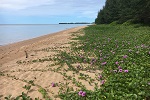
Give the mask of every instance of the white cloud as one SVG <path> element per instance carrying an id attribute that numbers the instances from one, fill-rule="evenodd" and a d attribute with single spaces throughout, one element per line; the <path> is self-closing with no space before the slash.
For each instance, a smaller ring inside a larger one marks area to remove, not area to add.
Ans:
<path id="1" fill-rule="evenodd" d="M 95 18 L 99 9 L 104 5 L 105 0 L 0 0 L 0 9 L 2 9 L 2 11 L 0 13 L 1 15 L 5 13 L 5 14 L 9 14 L 19 16 L 63 16 L 67 15 L 69 16 L 74 15 L 78 17 L 82 17 Z"/>
<path id="2" fill-rule="evenodd" d="M 0 8 L 6 10 L 4 9 L 9 10 L 17 10 L 26 9 L 32 7 L 40 6 L 43 5 L 47 5 L 54 4 L 54 0 L 0 0 Z"/>

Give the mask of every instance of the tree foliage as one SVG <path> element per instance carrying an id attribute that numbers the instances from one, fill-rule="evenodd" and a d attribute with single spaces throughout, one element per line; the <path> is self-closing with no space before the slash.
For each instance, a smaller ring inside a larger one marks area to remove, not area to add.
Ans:
<path id="1" fill-rule="evenodd" d="M 137 23 L 139 23 L 150 24 L 150 0 L 106 0 L 105 6 L 99 11 L 96 20 L 95 18 L 95 23 L 98 24 L 108 24 L 114 21 L 117 21 L 119 23 L 123 23 L 129 20 L 132 20 L 132 22 Z"/>

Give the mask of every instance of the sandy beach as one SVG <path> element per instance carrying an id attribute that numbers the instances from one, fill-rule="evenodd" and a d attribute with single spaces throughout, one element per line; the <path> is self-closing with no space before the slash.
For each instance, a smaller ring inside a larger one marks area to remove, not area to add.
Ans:
<path id="1" fill-rule="evenodd" d="M 32 39 L 19 42 L 0 47 L 0 81 L 0 100 L 4 100 L 4 97 L 11 95 L 14 97 L 21 95 L 22 92 L 27 93 L 32 98 L 33 98 L 39 97 L 39 99 L 43 100 L 43 97 L 39 90 L 41 88 L 46 90 L 48 94 L 47 95 L 53 99 L 56 100 L 54 99 L 60 100 L 57 97 L 59 90 L 60 86 L 70 81 L 66 80 L 65 80 L 64 76 L 60 73 L 65 71 L 64 69 L 68 66 L 64 66 L 62 70 L 59 73 L 51 70 L 59 67 L 60 66 L 54 64 L 56 63 L 50 59 L 55 56 L 60 52 L 58 51 L 69 51 L 70 47 L 70 46 L 69 42 L 74 41 L 70 39 L 73 37 L 72 34 L 80 34 L 80 32 L 78 32 L 86 26 L 81 26 L 83 27 L 78 27 L 66 30 L 52 34 L 47 35 Z M 34 86 L 33 84 L 29 92 L 24 88 L 22 88 L 26 85 L 32 84 L 34 81 Z M 93 89 L 93 86 L 89 85 L 88 82 L 81 80 L 82 83 L 86 85 L 88 89 Z M 74 75 L 73 72 L 69 71 L 71 72 L 64 72 L 68 75 L 73 76 L 77 79 L 78 75 Z M 92 77 L 94 77 L 95 73 L 88 73 L 83 71 L 82 73 L 85 73 Z M 58 86 L 54 87 L 50 86 L 52 82 L 58 83 Z M 73 85 L 75 84 L 68 84 L 75 89 L 77 89 L 78 88 Z"/>
<path id="2" fill-rule="evenodd" d="M 80 26 L 82 27 L 73 28 L 66 30 L 51 34 L 46 35 L 39 37 L 23 41 L 11 44 L 6 45 L 4 46 L 0 46 L 0 65 L 1 65 L 8 62 L 18 58 L 21 57 L 25 56 L 25 51 L 29 52 L 33 50 L 43 48 L 49 46 L 54 46 L 54 48 L 57 43 L 60 45 L 65 43 L 68 42 L 69 38 L 71 38 L 69 33 L 75 32 L 80 29 L 86 27 L 84 26 Z"/>

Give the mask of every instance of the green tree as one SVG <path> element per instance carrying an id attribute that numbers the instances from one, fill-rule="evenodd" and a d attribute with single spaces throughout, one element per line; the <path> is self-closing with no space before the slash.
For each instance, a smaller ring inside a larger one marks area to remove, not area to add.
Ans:
<path id="1" fill-rule="evenodd" d="M 118 21 L 118 23 L 123 23 L 127 21 L 132 19 L 134 21 L 132 22 L 139 23 L 150 24 L 150 0 L 106 0 L 105 6 L 98 12 L 98 15 L 96 19 L 95 18 L 95 23 L 98 24 L 108 24 L 114 21 Z"/>

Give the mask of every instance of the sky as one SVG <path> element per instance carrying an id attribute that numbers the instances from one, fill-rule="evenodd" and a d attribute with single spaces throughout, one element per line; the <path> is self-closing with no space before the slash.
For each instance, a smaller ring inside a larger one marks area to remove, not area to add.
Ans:
<path id="1" fill-rule="evenodd" d="M 102 9 L 105 4 L 105 1 L 107 0 L 0 0 L 0 24 L 56 24 L 62 22 L 94 22 L 96 17 L 99 10 Z"/>

